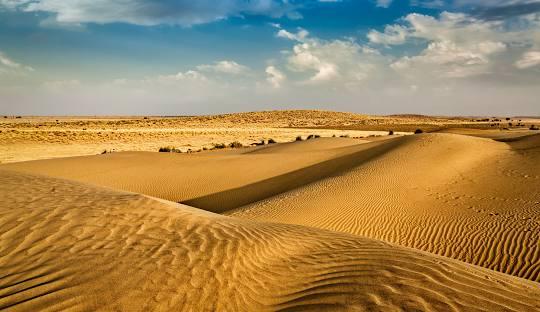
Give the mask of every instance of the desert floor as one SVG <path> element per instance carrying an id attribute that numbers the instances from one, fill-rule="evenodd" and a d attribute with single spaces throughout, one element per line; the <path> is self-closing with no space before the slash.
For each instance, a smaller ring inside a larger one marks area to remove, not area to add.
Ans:
<path id="1" fill-rule="evenodd" d="M 526 129 L 535 119 L 510 120 L 512 127 L 490 120 L 405 115 L 381 117 L 314 111 L 293 111 L 176 118 L 8 118 L 0 126 L 2 164 L 0 168 L 0 309 L 19 311 L 95 310 L 278 311 L 540 311 L 540 132 Z M 158 147 L 173 146 L 183 151 L 213 148 L 212 143 L 240 142 L 245 145 L 271 139 L 281 143 L 187 153 L 157 153 Z M 323 137 L 295 142 L 296 135 L 318 134 Z M 422 127 L 434 132 L 411 135 L 410 130 Z M 100 149 L 111 149 L 116 146 L 116 152 L 100 154 Z"/>

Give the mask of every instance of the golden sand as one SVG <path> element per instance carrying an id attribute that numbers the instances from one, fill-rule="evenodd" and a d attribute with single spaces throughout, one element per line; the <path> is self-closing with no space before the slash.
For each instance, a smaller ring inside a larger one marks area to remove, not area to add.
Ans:
<path id="1" fill-rule="evenodd" d="M 304 141 L 188 154 L 135 151 L 0 164 L 0 310 L 29 311 L 41 310 L 208 311 L 411 311 L 540 311 L 540 133 L 523 129 L 501 130 L 446 128 L 434 133 L 356 138 L 325 137 Z M 220 125 L 244 120 L 259 138 L 272 121 L 267 113 L 228 115 L 204 120 L 213 132 Z M 303 120 L 302 114 L 282 115 L 275 129 L 313 133 L 315 129 L 286 128 L 293 122 L 308 127 L 331 126 L 337 119 L 327 120 L 328 114 L 314 112 Z M 89 138 L 76 141 L 69 151 L 75 155 L 86 155 Z M 336 115 L 353 124 L 372 119 L 362 115 Z M 112 121 L 89 119 L 84 127 L 100 127 Z M 16 136 L 3 146 L 20 147 L 26 139 Z M 59 146 L 46 140 L 33 143 L 57 152 Z M 179 119 L 159 119 L 174 129 Z M 201 117 L 187 117 L 183 122 L 201 122 Z M 24 121 L 13 121 L 11 127 L 25 127 Z M 250 134 L 248 125 L 240 132 Z M 440 122 L 429 118 L 420 122 Z M 138 121 L 128 127 L 140 127 Z"/>

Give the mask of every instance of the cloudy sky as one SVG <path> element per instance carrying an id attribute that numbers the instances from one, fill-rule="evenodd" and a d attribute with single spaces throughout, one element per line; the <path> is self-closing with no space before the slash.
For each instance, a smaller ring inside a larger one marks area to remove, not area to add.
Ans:
<path id="1" fill-rule="evenodd" d="M 377 114 L 414 113 L 449 115 L 540 115 L 540 0 L 221 0 L 0 0 L 0 114 L 66 114 L 181 115 L 263 110 L 312 108 Z"/>

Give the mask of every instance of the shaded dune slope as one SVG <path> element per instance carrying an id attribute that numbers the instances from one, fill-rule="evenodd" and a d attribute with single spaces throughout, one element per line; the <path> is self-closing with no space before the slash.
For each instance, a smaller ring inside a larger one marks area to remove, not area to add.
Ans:
<path id="1" fill-rule="evenodd" d="M 383 142 L 367 143 L 361 140 L 344 138 L 321 138 L 315 140 L 266 146 L 261 148 L 231 150 L 197 154 L 181 154 L 134 152 L 34 161 L 2 165 L 3 167 L 23 171 L 71 179 L 148 195 L 186 204 L 214 212 L 222 212 L 264 199 L 351 168 L 373 153 L 362 153 L 372 147 L 383 144 Z"/>
<path id="2" fill-rule="evenodd" d="M 255 220 L 271 220 L 277 222 L 298 224 L 371 237 L 427 251 L 536 281 L 540 281 L 540 189 L 540 158 L 538 136 L 525 138 L 508 144 L 480 138 L 450 134 L 428 134 L 401 138 L 393 148 L 346 172 L 247 206 L 231 213 L 235 216 Z"/>
<path id="3" fill-rule="evenodd" d="M 453 134 L 439 133 L 402 137 L 368 143 L 354 139 L 331 138 L 276 145 L 262 148 L 194 155 L 173 155 L 153 153 L 125 153 L 10 164 L 2 167 L 78 180 L 186 203 L 192 206 L 251 220 L 296 224 L 370 237 L 442 255 L 534 281 L 540 281 L 540 155 L 540 135 L 512 138 L 511 142 L 498 142 L 490 139 Z"/>
<path id="4" fill-rule="evenodd" d="M 449 259 L 361 237 L 292 225 L 263 223 L 226 217 L 185 206 L 130 193 L 124 193 L 63 180 L 0 170 L 0 309 L 18 311 L 97 310 L 124 310 L 135 311 L 158 310 L 231 311 L 379 310 L 474 311 L 531 311 L 540 309 L 538 284 Z"/>

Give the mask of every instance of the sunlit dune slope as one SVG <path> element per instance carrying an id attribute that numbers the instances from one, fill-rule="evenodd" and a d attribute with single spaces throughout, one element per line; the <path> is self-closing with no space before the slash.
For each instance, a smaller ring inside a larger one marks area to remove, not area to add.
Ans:
<path id="1" fill-rule="evenodd" d="M 540 309 L 538 284 L 449 259 L 361 237 L 292 225 L 265 223 L 231 218 L 131 193 L 124 193 L 63 180 L 0 170 L 0 308 L 13 311 L 102 310 L 145 311 L 151 310 L 234 311 L 372 310 L 479 311 L 532 311 Z"/>
<path id="2" fill-rule="evenodd" d="M 261 148 L 187 155 L 149 153 L 126 153 L 30 162 L 1 166 L 6 168 L 73 179 L 168 199 L 211 211 L 226 213 L 246 219 L 303 225 L 370 237 L 442 255 L 520 277 L 540 282 L 540 136 L 510 137 L 510 142 L 500 142 L 485 138 L 453 134 L 437 133 L 394 138 L 370 143 L 355 139 L 330 138 L 275 145 Z"/>
<path id="3" fill-rule="evenodd" d="M 319 139 L 300 142 L 269 145 L 259 148 L 213 151 L 208 153 L 182 154 L 133 152 L 35 161 L 2 165 L 7 168 L 72 179 L 153 196 L 177 202 L 181 202 L 215 212 L 222 212 L 275 195 L 337 173 L 350 168 L 360 161 L 356 155 L 380 142 L 363 145 L 368 141 L 345 138 L 319 138 Z"/>
<path id="4" fill-rule="evenodd" d="M 529 137 L 508 144 L 487 139 L 450 134 L 427 134 L 400 138 L 393 142 L 394 147 L 343 173 L 242 208 L 232 214 L 242 218 L 298 224 L 367 236 L 439 254 L 540 282 L 540 147 L 539 136 Z"/>

